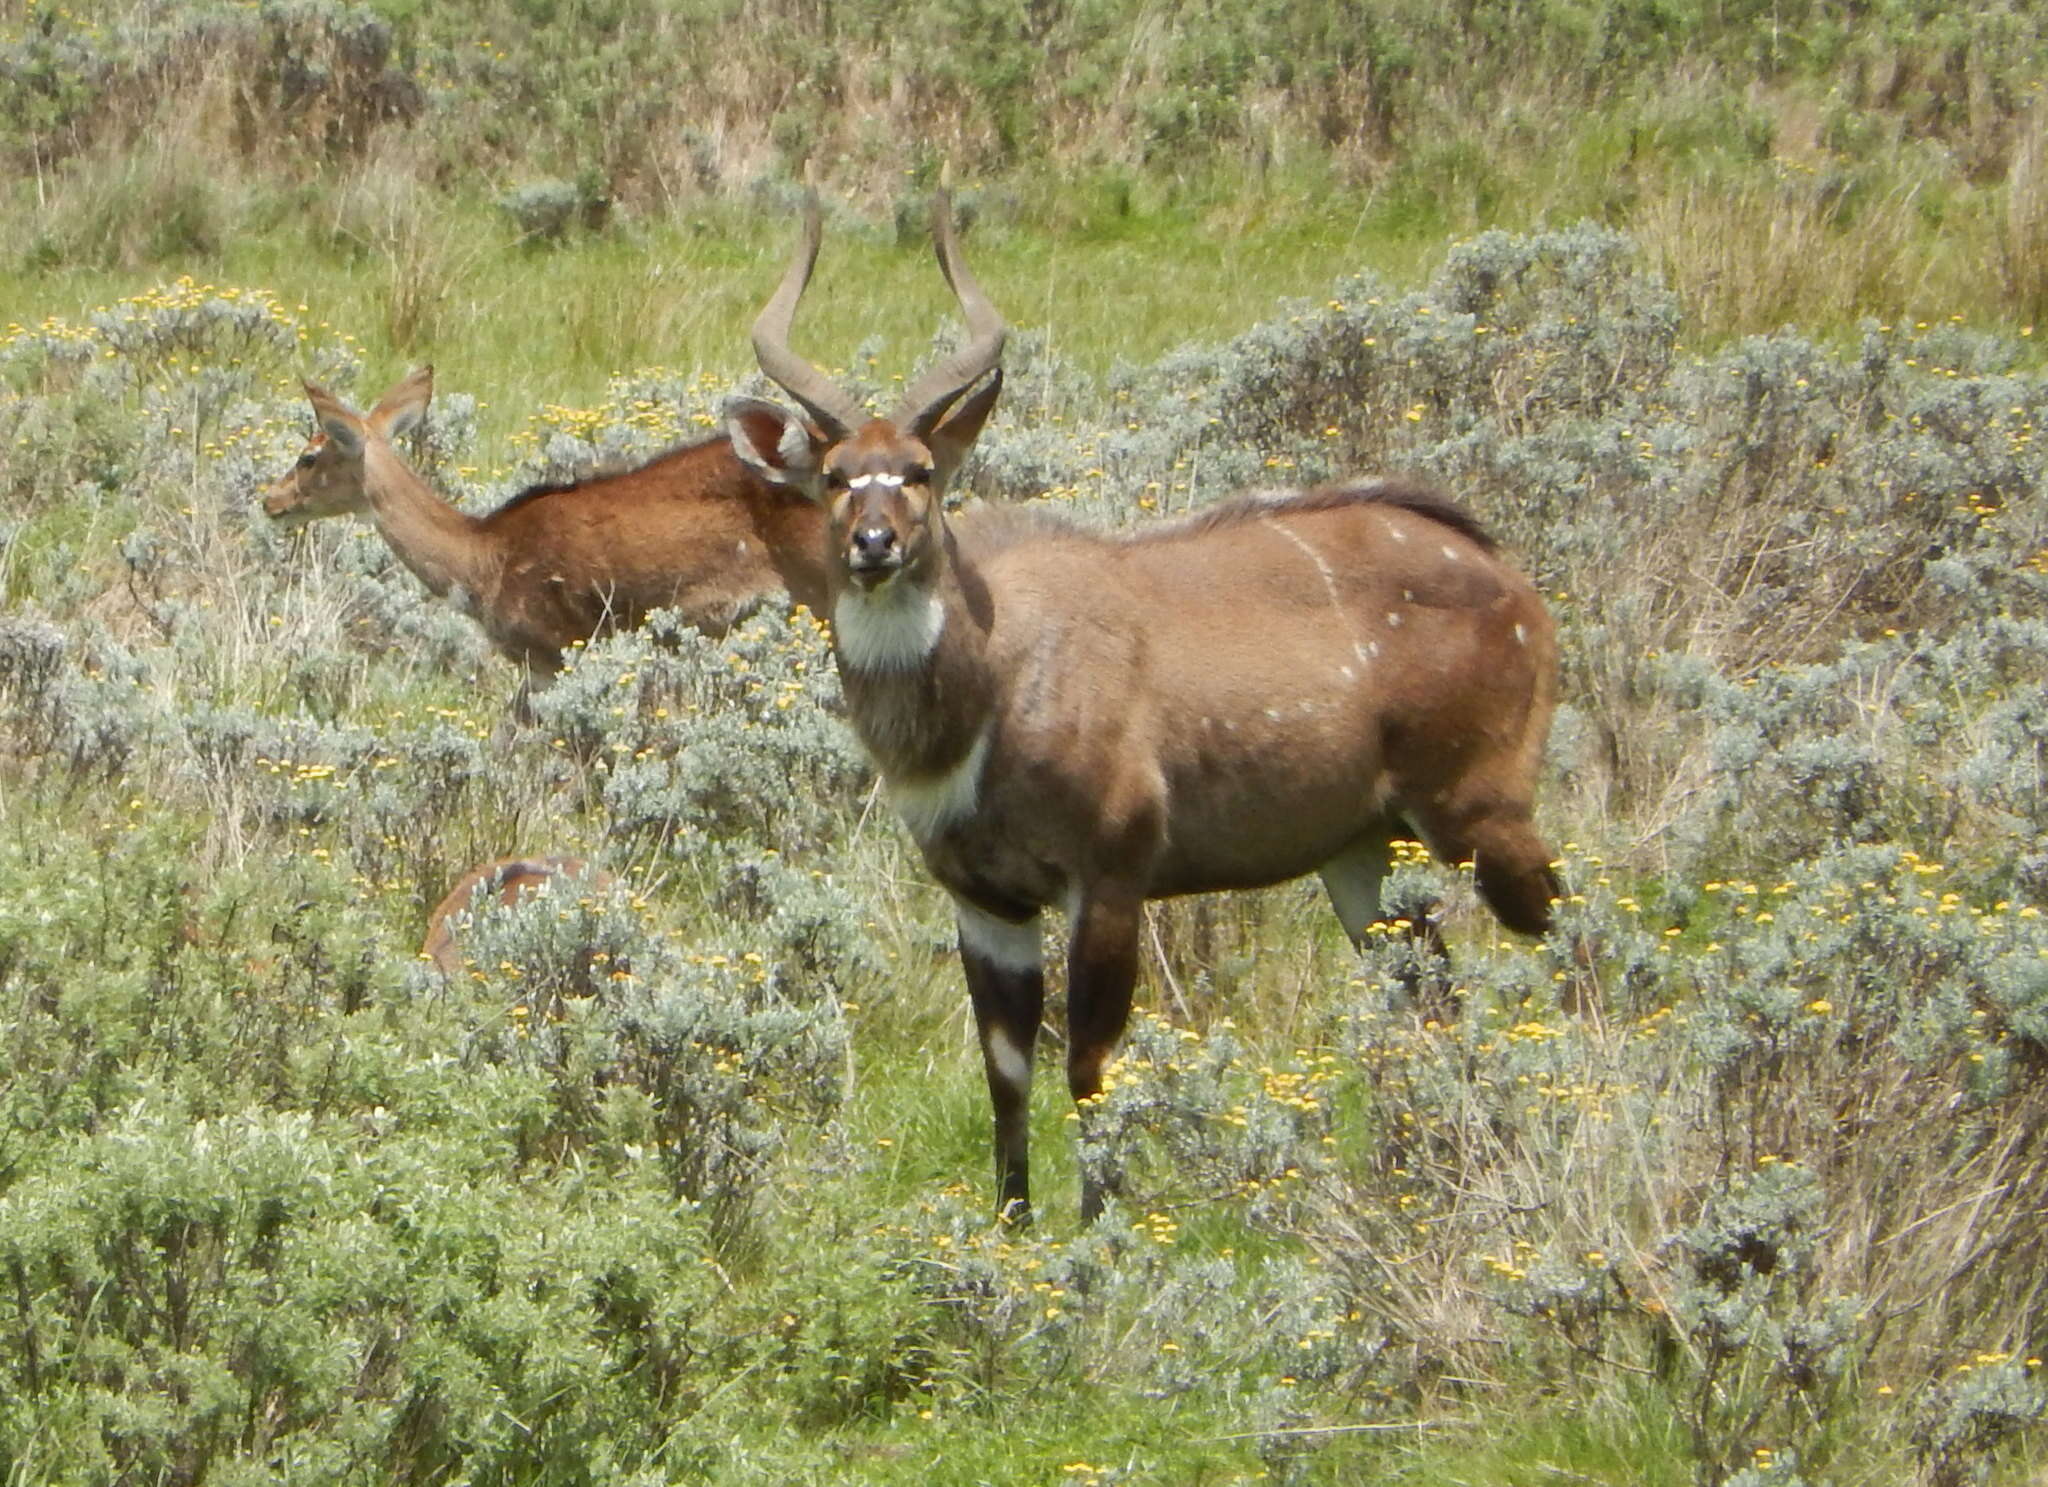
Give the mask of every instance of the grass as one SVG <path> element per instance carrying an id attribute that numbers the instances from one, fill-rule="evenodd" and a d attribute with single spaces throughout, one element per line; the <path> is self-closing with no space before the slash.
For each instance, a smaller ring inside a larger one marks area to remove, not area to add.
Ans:
<path id="1" fill-rule="evenodd" d="M 488 204 L 451 208 L 432 230 L 377 251 L 338 252 L 305 227 L 228 244 L 214 254 L 175 257 L 141 271 L 52 270 L 0 279 L 0 323 L 34 323 L 49 315 L 73 317 L 181 274 L 209 283 L 260 285 L 362 346 L 366 387 L 382 387 L 413 363 L 433 361 L 445 386 L 477 392 L 488 400 L 484 427 L 500 440 L 543 403 L 579 406 L 599 401 L 611 376 L 622 369 L 660 366 L 732 376 L 746 370 L 747 327 L 777 280 L 793 243 L 794 221 L 732 207 L 707 208 L 683 224 L 649 222 L 551 249 L 524 247 Z M 1413 248 L 1369 264 L 1360 246 L 1359 201 L 1274 202 L 1264 214 L 1212 226 L 1187 211 L 1171 211 L 1066 235 L 998 222 L 968 239 L 977 273 L 1017 329 L 1043 333 L 1052 352 L 1089 374 L 1102 375 L 1120 361 L 1143 363 L 1176 346 L 1251 324 L 1283 296 L 1319 296 L 1339 273 L 1368 267 L 1420 273 L 1422 256 Z M 914 367 L 951 307 L 922 242 L 902 247 L 884 226 L 836 221 L 796 329 L 796 343 L 828 361 L 839 348 L 870 347 L 885 375 Z M 1170 285 L 1162 292 L 1160 262 L 1172 262 Z"/>
<path id="2" fill-rule="evenodd" d="M 1494 502 L 1520 555 L 1560 570 L 1576 737 L 1634 772 L 1605 798 L 1567 746 L 1543 808 L 1580 887 L 1573 907 L 1614 1002 L 1605 1021 L 1558 1015 L 1566 951 L 1497 941 L 1457 884 L 1452 941 L 1474 1010 L 1449 1030 L 1382 1003 L 1384 958 L 1346 946 L 1313 884 L 1157 911 L 1138 1006 L 1168 1019 L 1186 1062 L 1129 1070 L 1135 1199 L 1093 1235 L 1076 1225 L 1077 1149 L 1056 1034 L 1041 1040 L 1032 1112 L 1036 1228 L 990 1226 L 987 1099 L 942 897 L 873 796 L 847 798 L 800 860 L 840 896 L 834 926 L 876 961 L 836 982 L 724 903 L 742 841 L 627 836 L 610 812 L 624 757 L 572 754 L 500 724 L 515 676 L 351 523 L 280 544 L 243 509 L 257 482 L 289 461 L 304 414 L 288 352 L 250 368 L 212 351 L 112 383 L 15 364 L 0 409 L 30 457 L 0 447 L 0 664 L 46 615 L 65 635 L 60 688 L 29 710 L 1 671 L 0 1191 L 13 1293 L 0 1302 L 1 1381 L 29 1376 L 76 1414 L 0 1411 L 8 1481 L 86 1480 L 91 1449 L 132 1450 L 164 1479 L 448 1479 L 461 1462 L 404 1454 L 451 1418 L 499 1481 L 545 1481 L 540 1444 L 647 1446 L 653 1476 L 726 1482 L 1401 1483 L 1789 1483 L 1788 1440 L 1807 1482 L 1950 1484 L 1920 1437 L 1976 1370 L 2021 1369 L 2043 1334 L 2024 1195 L 2001 1209 L 1993 1179 L 2031 1172 L 2038 1084 L 1991 1095 L 1969 1060 L 2026 1057 L 2026 964 L 1964 960 L 1907 915 L 2001 917 L 2027 847 L 2023 729 L 2037 651 L 1970 652 L 2039 602 L 1996 535 L 1929 526 L 1911 561 L 1985 564 L 1903 640 L 1791 592 L 1768 613 L 1688 591 L 1711 556 L 1737 567 L 1792 537 L 1848 561 L 1818 458 L 1767 472 L 1721 531 L 1670 522 L 1741 417 L 1669 380 L 1620 407 L 1517 406 L 1506 379 L 1438 412 L 1403 367 L 1381 366 L 1354 393 L 1397 457 L 1479 448 L 1454 478 Z M 2040 306 L 2040 152 L 1971 180 L 1880 118 L 1830 118 L 1784 80 L 1744 87 L 1710 67 L 1576 107 L 1544 81 L 1437 99 L 1375 159 L 1280 139 L 1270 159 L 1077 154 L 978 177 L 968 256 L 1011 322 L 1075 372 L 1054 430 L 1005 405 L 1002 438 L 1051 433 L 1080 448 L 1168 410 L 1112 404 L 1096 379 L 1321 303 L 1344 272 L 1420 285 L 1459 237 L 1588 217 L 1627 228 L 1685 300 L 1688 357 L 1791 321 L 1838 345 L 1864 313 L 2019 329 Z M 609 228 L 525 244 L 490 194 L 553 161 L 437 175 L 424 145 L 342 162 L 231 164 L 196 124 L 169 149 L 82 155 L 14 192 L 0 235 L 0 325 L 80 316 L 176 276 L 271 290 L 324 348 L 351 337 L 366 398 L 418 360 L 487 405 L 446 484 L 474 503 L 499 493 L 528 458 L 538 408 L 591 409 L 636 368 L 745 373 L 747 324 L 786 260 L 794 223 L 736 176 L 705 192 L 623 194 Z M 747 1095 L 775 1142 L 735 1221 L 645 1175 L 655 1099 L 639 1073 L 531 1038 L 527 966 L 505 961 L 452 988 L 420 979 L 412 958 L 426 909 L 468 862 L 521 849 L 589 852 L 628 883 L 650 933 L 698 955 L 767 951 L 794 1006 L 844 1027 L 844 1101 L 807 1115 L 770 1079 Z M 1834 1291 L 1873 1274 L 1904 1309 L 1858 1330 L 1839 1385 L 1785 1383 L 1773 1333 L 1724 1344 L 1684 1294 L 1702 1214 L 1791 1147 L 1836 1183 L 1825 1261 L 1748 1277 L 1758 1317 L 1825 1342 Z M 885 139 L 846 178 L 796 344 L 882 380 L 911 368 L 951 313 Z M 308 1185 L 266 1210 L 255 1167 L 188 1197 L 219 1264 L 187 1267 L 176 1191 L 80 1217 L 50 1255 L 21 1215 L 120 1162 L 179 1171 L 251 1113 L 304 1136 Z M 1881 445 L 1915 491 L 2032 439 L 1958 400 L 1994 379 L 1934 362 L 1889 369 L 1885 409 L 1928 407 L 1926 444 Z M 1865 632 L 1919 715 L 1822 679 L 1757 714 L 1788 741 L 1745 781 L 1712 759 L 1792 666 L 1772 652 L 1780 617 L 1811 620 L 1821 658 Z M 1952 872 L 1792 890 L 1852 834 L 1948 853 L 1911 804 L 1975 788 Z M 338 1296 L 369 1255 L 392 1277 L 298 1337 L 280 1306 L 235 1332 L 224 1317 L 290 1283 Z M 1817 965 L 1759 924 L 1756 912 L 1867 915 L 1869 942 Z M 1874 806 L 1824 844 L 1790 778 L 1835 780 L 1863 767 Z M 2048 1445 L 2028 1424 L 1961 1463 L 2001 1487 L 2039 1482 Z M 237 400 L 206 423 L 249 436 L 218 451 L 177 410 L 217 379 Z M 417 1165 L 342 1214 L 322 1201 L 398 1150 Z M 1320 1118 L 1274 1094 L 1322 1058 L 1337 1061 Z M 1717 684 L 1689 702 L 1642 651 L 1668 648 Z M 1700 430 L 1665 467 L 1624 462 L 1642 435 Z M 1838 429 L 1844 463 L 1879 446 L 1889 414 Z M 131 591 L 120 545 L 136 531 L 165 554 Z M 206 1339 L 152 1330 L 192 1292 Z M 1699 880 L 1741 872 L 1761 884 L 1743 910 Z M 2001 521 L 2039 532 L 2038 502 L 2012 484 Z M 1682 597 L 1715 619 L 1662 630 L 1649 620 Z M 60 713 L 78 761 L 30 746 Z M 1759 358 L 1755 395 L 1797 403 Z M 1867 733 L 1874 763 L 1831 762 Z M 1994 384 L 2033 408 L 2038 379 Z M 576 1434 L 575 1407 L 621 1412 Z M 656 762 L 701 742 L 680 727 Z"/>
<path id="3" fill-rule="evenodd" d="M 1497 226 L 1513 230 L 1588 214 L 1619 217 L 1634 227 L 1650 260 L 1679 291 L 1704 342 L 1799 323 L 1845 335 L 1860 316 L 1979 319 L 1997 314 L 2006 282 L 2031 295 L 2032 196 L 1963 195 L 1906 172 L 1872 170 L 1849 206 L 1795 160 L 1731 175 L 1671 164 L 1616 169 L 1617 137 L 1594 120 L 1556 173 L 1574 183 L 1525 196 L 1457 184 L 1504 175 L 1510 167 L 1469 148 L 1411 162 L 1377 185 L 1347 185 L 1326 171 L 1300 168 L 1231 193 L 1216 185 L 1114 187 L 1083 176 L 1069 197 L 1045 179 L 998 190 L 968 242 L 977 273 L 1016 329 L 1041 334 L 1049 351 L 1090 377 L 1245 329 L 1286 298 L 1321 299 L 1340 276 L 1364 271 L 1410 287 L 1439 261 L 1446 236 Z M 151 254 L 126 267 L 20 265 L 0 275 L 0 325 L 73 315 L 184 274 L 202 282 L 262 285 L 362 348 L 366 387 L 381 387 L 418 362 L 435 362 L 444 384 L 484 399 L 485 459 L 510 464 L 504 439 L 539 405 L 591 406 L 619 370 L 659 366 L 731 376 L 747 371 L 746 331 L 792 246 L 792 221 L 749 204 L 706 200 L 680 215 L 645 217 L 544 247 L 523 242 L 502 212 L 478 197 L 429 197 L 400 177 L 382 183 L 367 173 L 259 226 L 224 220 L 203 246 Z M 890 223 L 837 213 L 795 339 L 825 360 L 864 347 L 884 377 L 914 367 L 949 308 L 921 240 L 901 241 Z M 1619 177 L 1630 181 L 1625 209 L 1601 199 Z M 1973 268 L 1988 257 L 2007 265 L 2002 278 Z"/>

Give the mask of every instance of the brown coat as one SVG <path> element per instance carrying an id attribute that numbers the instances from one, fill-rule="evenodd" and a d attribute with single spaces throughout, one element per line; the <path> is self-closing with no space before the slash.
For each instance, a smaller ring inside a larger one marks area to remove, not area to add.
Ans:
<path id="1" fill-rule="evenodd" d="M 293 523 L 352 510 L 367 510 L 400 561 L 436 595 L 450 597 L 480 624 L 496 648 L 542 683 L 559 669 L 563 651 L 578 640 L 638 625 L 653 608 L 673 607 L 706 633 L 720 634 L 765 596 L 783 591 L 817 611 L 823 606 L 823 518 L 814 505 L 760 477 L 738 459 L 723 434 L 667 453 L 631 470 L 567 485 L 535 487 L 479 518 L 442 501 L 392 444 L 423 415 L 432 390 L 431 367 L 400 381 L 367 416 L 355 413 L 317 386 L 305 389 L 321 427 L 296 464 L 267 491 L 263 505 L 274 520 Z M 757 436 L 772 442 L 787 438 L 788 416 L 760 416 Z"/>

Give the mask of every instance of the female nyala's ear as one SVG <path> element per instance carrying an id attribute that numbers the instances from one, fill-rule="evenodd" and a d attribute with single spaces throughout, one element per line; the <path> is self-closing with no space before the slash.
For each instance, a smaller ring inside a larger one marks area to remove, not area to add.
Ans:
<path id="1" fill-rule="evenodd" d="M 433 392 L 433 367 L 429 364 L 417 369 L 388 390 L 371 411 L 365 420 L 369 428 L 389 440 L 394 440 L 412 431 L 423 420 Z"/>
<path id="2" fill-rule="evenodd" d="M 365 425 L 360 417 L 323 388 L 308 382 L 303 384 L 321 430 L 327 435 L 331 445 L 343 456 L 353 459 L 361 457 L 365 442 Z"/>
<path id="3" fill-rule="evenodd" d="M 737 397 L 727 400 L 723 412 L 726 429 L 736 456 L 772 484 L 790 487 L 813 498 L 825 440 L 800 419 L 777 404 L 753 397 Z"/>

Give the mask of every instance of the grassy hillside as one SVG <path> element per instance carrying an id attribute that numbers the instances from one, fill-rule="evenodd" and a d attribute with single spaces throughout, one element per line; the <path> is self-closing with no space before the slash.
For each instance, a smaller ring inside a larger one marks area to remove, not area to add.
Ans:
<path id="1" fill-rule="evenodd" d="M 1453 235 L 1592 220 L 1629 231 L 1688 307 L 1690 337 L 1716 340 L 1797 323 L 1839 334 L 1865 314 L 2023 326 L 2048 313 L 2048 187 L 2040 151 L 2048 47 L 2038 6 L 1802 3 L 1255 4 L 1220 6 L 971 3 L 862 5 L 503 0 L 457 5 L 121 0 L 72 7 L 19 0 L 0 19 L 0 149 L 11 167 L 0 231 L 0 323 L 76 312 L 175 277 L 268 288 L 361 339 L 380 367 L 429 357 L 500 376 L 531 365 L 507 406 L 596 398 L 612 371 L 657 364 L 731 371 L 751 292 L 731 272 L 765 251 L 764 222 L 805 160 L 878 238 L 915 256 L 921 197 L 950 160 L 985 231 L 979 253 L 1012 287 L 1011 311 L 1094 371 L 1250 325 L 1281 295 L 1315 293 L 1336 271 L 1362 265 L 1417 284 Z M 813 320 L 823 345 L 849 348 L 873 332 L 895 353 L 917 344 L 929 315 L 885 302 L 870 321 Z M 1162 256 L 1186 269 L 1161 285 Z"/>
<path id="2" fill-rule="evenodd" d="M 2048 529 L 2035 311 L 1994 245 L 2026 218 L 2034 12 L 1712 8 L 1125 9 L 639 8 L 526 1 L 501 8 L 146 5 L 5 10 L 15 191 L 0 246 L 0 1458 L 8 1482 L 970 1482 L 2029 1483 L 2046 1468 L 2047 1229 Z M 1463 1017 L 1439 1022 L 1405 996 L 1405 940 L 1351 952 L 1311 884 L 1152 911 L 1139 1025 L 1084 1127 L 1052 1074 L 1034 1098 L 1042 1219 L 1022 1234 L 990 1226 L 986 1107 L 946 912 L 839 720 L 830 651 L 810 617 L 771 610 L 719 643 L 665 626 L 593 645 L 519 727 L 512 671 L 354 522 L 281 535 L 253 507 L 302 444 L 306 374 L 366 405 L 413 359 L 435 359 L 441 393 L 412 457 L 464 505 L 696 437 L 745 367 L 743 328 L 789 243 L 788 178 L 811 152 L 841 205 L 797 341 L 878 393 L 952 333 L 916 214 L 942 152 L 975 191 L 967 252 L 1018 329 L 1003 403 L 964 483 L 1123 526 L 1259 483 L 1420 470 L 1481 513 L 1552 601 L 1566 658 L 1541 812 L 1569 892 L 1548 942 L 1505 940 L 1457 867 L 1405 860 L 1396 902 L 1447 901 Z M 619 880 L 486 920 L 452 983 L 414 957 L 428 909 L 468 863 L 518 850 L 581 852 Z M 1807 99 L 1872 173 L 1825 211 L 1796 189 L 1782 124 L 1731 143 Z M 1119 1186 L 1101 1224 L 1074 1219 L 1080 1152 Z"/>

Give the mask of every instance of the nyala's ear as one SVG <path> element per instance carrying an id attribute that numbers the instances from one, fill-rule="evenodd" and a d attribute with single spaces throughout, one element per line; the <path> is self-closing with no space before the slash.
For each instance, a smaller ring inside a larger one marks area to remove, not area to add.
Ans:
<path id="1" fill-rule="evenodd" d="M 726 429 L 736 456 L 772 484 L 786 486 L 815 499 L 820 464 L 826 441 L 799 418 L 773 402 L 750 397 L 736 397 L 728 400 L 723 410 Z"/>
<path id="2" fill-rule="evenodd" d="M 365 444 L 365 426 L 361 418 L 323 388 L 308 382 L 303 384 L 320 428 L 327 436 L 332 446 L 341 454 L 352 459 L 360 458 Z"/>
<path id="3" fill-rule="evenodd" d="M 936 483 L 941 490 L 946 488 L 976 442 L 999 397 L 1003 383 L 1003 371 L 998 367 L 981 388 L 955 406 L 924 439 L 933 454 Z"/>
<path id="4" fill-rule="evenodd" d="M 429 364 L 417 369 L 391 388 L 372 409 L 366 421 L 371 430 L 391 441 L 408 433 L 423 420 L 433 392 L 433 367 Z"/>

